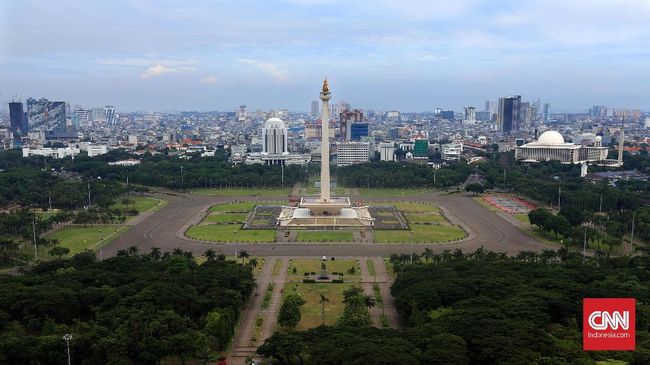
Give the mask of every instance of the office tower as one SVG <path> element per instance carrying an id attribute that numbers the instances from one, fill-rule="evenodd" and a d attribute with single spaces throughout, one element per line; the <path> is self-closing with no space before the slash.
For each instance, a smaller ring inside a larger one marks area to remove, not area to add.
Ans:
<path id="1" fill-rule="evenodd" d="M 538 116 L 539 115 L 541 114 L 542 110 L 541 100 L 539 98 L 535 98 L 533 102 L 533 105 L 535 109 L 535 113 L 534 120 L 538 120 L 539 119 Z"/>
<path id="2" fill-rule="evenodd" d="M 521 119 L 522 125 L 528 126 L 531 125 L 535 117 L 535 107 L 528 102 L 522 102 L 521 105 Z"/>
<path id="3" fill-rule="evenodd" d="M 330 115 L 335 117 L 341 113 L 347 110 L 351 110 L 351 104 L 347 102 L 343 101 L 338 102 L 338 103 L 331 105 L 331 111 Z"/>
<path id="4" fill-rule="evenodd" d="M 310 115 L 313 117 L 318 117 L 319 113 L 319 103 L 317 100 L 313 100 L 311 103 L 311 110 Z"/>
<path id="5" fill-rule="evenodd" d="M 353 137 L 352 128 L 353 124 L 363 122 L 363 112 L 357 109 L 352 111 L 346 110 L 339 114 L 340 126 L 340 134 L 341 140 L 348 141 L 354 139 Z M 366 122 L 366 137 L 368 128 Z M 355 140 L 360 140 L 358 138 Z"/>
<path id="6" fill-rule="evenodd" d="M 485 111 L 492 113 L 495 111 L 494 103 L 493 102 L 488 100 L 485 104 Z"/>
<path id="7" fill-rule="evenodd" d="M 262 130 L 263 153 L 270 154 L 282 154 L 288 152 L 288 145 L 287 141 L 288 133 L 287 129 L 283 121 L 278 118 L 271 118 L 266 121 Z"/>
<path id="8" fill-rule="evenodd" d="M 350 140 L 356 141 L 360 141 L 363 137 L 367 137 L 369 134 L 369 124 L 367 123 L 351 123 L 350 134 Z"/>
<path id="9" fill-rule="evenodd" d="M 550 119 L 551 111 L 551 105 L 549 102 L 545 102 L 543 108 L 543 122 L 545 123 L 549 123 Z"/>
<path id="10" fill-rule="evenodd" d="M 464 123 L 473 124 L 475 123 L 477 119 L 476 116 L 476 112 L 475 107 L 464 107 Z"/>
<path id="11" fill-rule="evenodd" d="M 27 98 L 27 109 L 29 128 L 30 130 L 51 131 L 65 131 L 67 118 L 66 111 L 66 103 L 62 101 L 50 101 L 44 98 L 38 100 L 31 98 Z"/>
<path id="12" fill-rule="evenodd" d="M 515 95 L 516 96 L 503 97 L 499 99 L 499 109 L 497 119 L 498 131 L 502 133 L 509 133 L 513 131 L 517 131 L 519 127 L 521 118 L 521 96 Z"/>
<path id="13" fill-rule="evenodd" d="M 116 119 L 116 112 L 115 107 L 111 105 L 107 105 L 104 109 L 104 117 L 105 121 L 109 124 L 114 124 Z"/>
<path id="14" fill-rule="evenodd" d="M 489 111 L 480 111 L 476 112 L 476 120 L 481 121 L 490 121 L 492 116 L 492 113 Z"/>
<path id="15" fill-rule="evenodd" d="M 444 119 L 452 121 L 456 118 L 455 117 L 454 111 L 450 110 L 444 111 L 446 110 L 444 110 L 440 112 L 440 115 L 443 120 Z"/>
<path id="16" fill-rule="evenodd" d="M 357 164 L 367 162 L 369 159 L 370 146 L 369 142 L 336 142 L 337 150 L 337 166 L 348 166 L 353 164 Z"/>
<path id="17" fill-rule="evenodd" d="M 592 106 L 590 109 L 589 113 L 591 117 L 599 117 L 604 116 L 606 115 L 607 107 L 605 106 Z"/>
<path id="18" fill-rule="evenodd" d="M 27 126 L 25 114 L 23 108 L 23 102 L 9 102 L 10 122 L 10 127 L 13 132 L 20 131 L 23 133 L 27 131 Z"/>

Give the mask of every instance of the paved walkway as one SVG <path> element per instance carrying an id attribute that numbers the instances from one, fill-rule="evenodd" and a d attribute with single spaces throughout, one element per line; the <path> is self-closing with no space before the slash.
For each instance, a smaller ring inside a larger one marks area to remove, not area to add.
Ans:
<path id="1" fill-rule="evenodd" d="M 401 327 L 401 323 L 399 317 L 395 304 L 395 300 L 390 293 L 390 286 L 392 285 L 393 279 L 388 274 L 384 261 L 382 257 L 373 257 L 372 260 L 373 261 L 376 274 L 376 280 L 379 286 L 383 301 L 384 307 L 383 311 L 388 320 L 389 324 L 391 328 L 397 328 Z"/>
<path id="2" fill-rule="evenodd" d="M 256 290 L 258 294 L 256 297 L 255 295 L 248 301 L 242 314 L 242 319 L 239 326 L 236 330 L 233 338 L 232 347 L 228 361 L 229 364 L 244 364 L 246 359 L 254 354 L 257 345 L 252 340 L 253 330 L 255 326 L 257 318 L 261 310 L 264 294 L 268 285 L 271 280 L 273 268 L 275 264 L 276 259 L 272 257 L 267 257 L 265 261 L 264 265 L 256 280 L 257 286 Z"/>
<path id="3" fill-rule="evenodd" d="M 367 260 L 370 258 L 366 257 L 360 257 L 359 259 L 361 275 L 362 275 L 362 287 L 365 295 L 369 296 L 374 298 L 374 292 L 373 285 L 375 277 L 371 276 L 368 270 Z M 381 317 L 382 311 L 380 307 L 380 303 L 376 303 L 375 307 L 371 307 L 369 311 L 371 316 L 374 327 L 381 327 Z"/>
<path id="4" fill-rule="evenodd" d="M 267 257 L 260 273 L 257 278 L 257 290 L 259 295 L 252 298 L 244 310 L 242 321 L 240 325 L 236 330 L 233 339 L 233 345 L 230 353 L 228 357 L 228 363 L 234 365 L 241 365 L 245 364 L 246 359 L 254 356 L 257 347 L 263 343 L 265 339 L 271 336 L 277 320 L 277 315 L 281 302 L 281 291 L 286 281 L 287 273 L 289 262 L 289 258 L 276 257 Z M 262 305 L 268 286 L 271 281 L 275 283 L 268 309 L 262 309 Z M 258 316 L 262 318 L 262 326 L 259 338 L 253 341 L 253 333 Z M 280 269 L 277 276 L 273 276 L 273 270 L 276 264 L 276 260 L 281 262 Z"/>

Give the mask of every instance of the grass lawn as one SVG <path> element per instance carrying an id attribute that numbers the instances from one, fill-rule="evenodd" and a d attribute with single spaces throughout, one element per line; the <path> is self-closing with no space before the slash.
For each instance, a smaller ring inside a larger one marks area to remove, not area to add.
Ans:
<path id="1" fill-rule="evenodd" d="M 374 241 L 377 243 L 433 243 L 451 241 L 460 239 L 466 236 L 465 231 L 458 226 L 450 224 L 438 207 L 426 204 L 405 202 L 393 204 L 404 216 L 409 223 L 410 230 L 374 230 Z M 416 224 L 418 223 L 436 223 L 434 224 Z"/>
<path id="2" fill-rule="evenodd" d="M 520 213 L 522 214 L 514 214 L 513 217 L 519 221 L 528 225 L 530 225 L 530 221 L 528 215 L 526 214 Z"/>
<path id="3" fill-rule="evenodd" d="M 333 261 L 328 258 L 326 264 L 328 273 L 337 272 L 344 272 L 344 278 L 348 278 L 351 276 L 361 276 L 360 269 L 357 259 L 337 259 Z M 322 260 L 318 259 L 301 259 L 295 260 L 295 259 L 291 261 L 288 270 L 288 276 L 295 276 L 304 277 L 304 272 L 315 272 L 316 274 L 320 274 Z M 348 272 L 353 266 L 356 272 L 353 274 L 349 274 Z M 292 273 L 294 268 L 296 269 L 296 274 Z"/>
<path id="4" fill-rule="evenodd" d="M 211 213 L 204 218 L 202 222 L 226 223 L 234 223 L 243 222 L 246 220 L 247 214 L 239 213 L 235 213 L 231 214 L 227 213 Z"/>
<path id="5" fill-rule="evenodd" d="M 343 292 L 353 285 L 346 283 L 339 284 L 327 283 L 313 283 L 309 284 L 301 283 L 288 283 L 285 287 L 284 296 L 293 293 L 298 293 L 307 303 L 301 307 L 301 320 L 297 327 L 298 331 L 317 327 L 322 324 L 322 313 L 321 315 L 322 306 L 320 303 L 320 295 L 322 294 L 330 301 L 325 303 L 324 317 L 326 325 L 334 325 L 344 309 L 343 296 Z"/>
<path id="6" fill-rule="evenodd" d="M 86 249 L 95 250 L 99 249 L 99 244 L 100 240 L 104 246 L 117 237 L 121 233 L 127 230 L 130 227 L 123 225 L 110 225 L 106 226 L 81 227 L 73 226 L 64 227 L 51 233 L 48 238 L 59 240 L 61 246 L 70 249 L 69 255 L 73 255 Z"/>
<path id="7" fill-rule="evenodd" d="M 387 273 L 390 278 L 394 278 L 395 274 L 394 272 L 392 262 L 391 264 L 388 258 L 384 258 L 384 263 L 386 270 Z"/>
<path id="8" fill-rule="evenodd" d="M 377 243 L 407 243 L 411 242 L 418 243 L 432 243 L 443 242 L 461 239 L 467 235 L 460 227 L 453 225 L 414 225 L 410 226 L 412 230 L 376 230 L 374 233 L 374 241 Z"/>
<path id="9" fill-rule="evenodd" d="M 304 242 L 353 242 L 353 236 L 352 232 L 346 231 L 298 231 L 297 236 L 297 241 Z"/>
<path id="10" fill-rule="evenodd" d="M 212 206 L 209 210 L 209 212 L 239 213 L 244 212 L 249 212 L 253 210 L 257 205 L 275 205 L 282 204 L 282 202 L 238 202 L 236 203 L 219 204 Z"/>
<path id="11" fill-rule="evenodd" d="M 140 212 L 146 212 L 158 206 L 161 201 L 160 199 L 152 197 L 134 196 L 130 198 L 135 202 L 127 206 L 122 203 L 122 199 L 117 199 L 117 202 L 110 207 L 113 209 L 121 209 L 119 210 L 134 209 Z"/>
<path id="12" fill-rule="evenodd" d="M 209 225 L 196 225 L 189 228 L 185 233 L 189 237 L 195 239 L 209 241 L 232 242 L 274 242 L 276 231 L 274 230 L 242 230 L 240 224 L 223 224 L 217 225 L 211 224 Z"/>
<path id="13" fill-rule="evenodd" d="M 195 194 L 202 195 L 231 196 L 288 196 L 292 190 L 289 188 L 283 188 L 285 189 L 277 188 L 244 188 L 224 189 L 212 188 L 210 189 L 196 189 L 191 191 Z"/>
<path id="14" fill-rule="evenodd" d="M 374 277 L 376 274 L 374 265 L 374 261 L 372 260 L 367 260 L 367 267 L 369 275 Z"/>
<path id="15" fill-rule="evenodd" d="M 414 195 L 422 193 L 429 191 L 425 189 L 404 189 L 382 188 L 373 188 L 369 189 L 365 188 L 358 188 L 360 196 L 403 196 Z"/>

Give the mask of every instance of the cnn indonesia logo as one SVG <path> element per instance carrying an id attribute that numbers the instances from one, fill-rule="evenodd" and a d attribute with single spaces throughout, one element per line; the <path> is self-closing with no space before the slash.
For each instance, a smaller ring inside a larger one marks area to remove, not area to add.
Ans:
<path id="1" fill-rule="evenodd" d="M 635 298 L 583 298 L 583 350 L 635 350 Z"/>

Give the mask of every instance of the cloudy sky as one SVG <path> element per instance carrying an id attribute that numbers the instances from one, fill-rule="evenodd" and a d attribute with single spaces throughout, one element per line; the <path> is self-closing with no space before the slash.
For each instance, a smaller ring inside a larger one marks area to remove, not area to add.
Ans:
<path id="1" fill-rule="evenodd" d="M 112 104 L 123 110 L 230 110 L 243 103 L 253 109 L 284 108 L 297 111 L 308 109 L 310 101 L 316 98 L 323 78 L 328 76 L 335 100 L 346 100 L 356 107 L 384 110 L 421 111 L 438 107 L 458 109 L 467 104 L 483 108 L 485 100 L 520 93 L 524 99 L 550 101 L 555 111 L 581 111 L 594 104 L 650 110 L 650 0 L 375 0 L 369 1 L 327 0 L 177 0 L 0 0 L 0 100 L 5 104 L 13 95 L 50 98 L 88 106 Z"/>

